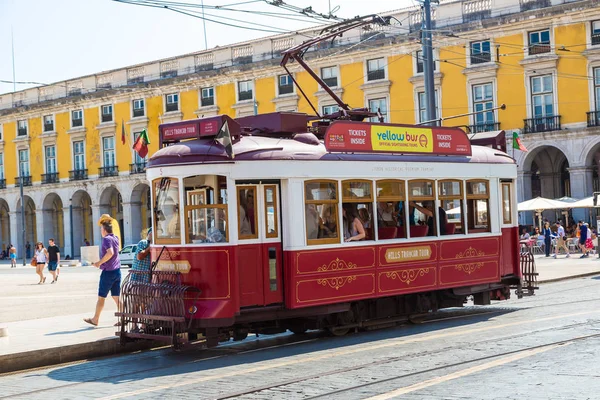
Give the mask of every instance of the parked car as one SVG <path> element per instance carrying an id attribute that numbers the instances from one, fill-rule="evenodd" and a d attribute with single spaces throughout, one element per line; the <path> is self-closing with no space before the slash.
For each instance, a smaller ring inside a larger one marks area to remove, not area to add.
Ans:
<path id="1" fill-rule="evenodd" d="M 119 253 L 119 258 L 121 265 L 125 265 L 132 266 L 134 258 L 136 254 L 137 250 L 137 245 L 126 245 L 128 246 L 123 247 Z"/>

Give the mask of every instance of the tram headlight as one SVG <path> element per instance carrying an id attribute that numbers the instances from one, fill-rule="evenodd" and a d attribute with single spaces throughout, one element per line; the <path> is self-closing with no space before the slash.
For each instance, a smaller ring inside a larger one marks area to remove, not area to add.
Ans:
<path id="1" fill-rule="evenodd" d="M 197 311 L 197 307 L 195 306 L 190 306 L 188 309 L 188 313 L 192 314 L 192 315 L 196 313 Z"/>

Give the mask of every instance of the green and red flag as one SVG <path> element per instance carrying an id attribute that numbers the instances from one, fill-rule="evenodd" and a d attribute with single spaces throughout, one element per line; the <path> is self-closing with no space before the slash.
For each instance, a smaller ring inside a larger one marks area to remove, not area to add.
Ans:
<path id="1" fill-rule="evenodd" d="M 133 146 L 133 148 L 138 154 L 141 158 L 145 158 L 147 156 L 148 152 L 148 144 L 150 144 L 146 129 L 145 129 L 140 132 Z"/>
<path id="2" fill-rule="evenodd" d="M 514 131 L 513 134 L 513 149 L 516 149 L 521 151 L 526 152 L 528 151 L 524 144 L 522 143 L 520 138 L 518 132 Z"/>

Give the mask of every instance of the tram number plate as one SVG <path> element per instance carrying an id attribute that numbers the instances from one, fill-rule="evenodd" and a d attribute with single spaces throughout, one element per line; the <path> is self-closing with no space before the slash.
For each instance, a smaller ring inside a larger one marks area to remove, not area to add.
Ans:
<path id="1" fill-rule="evenodd" d="M 391 263 L 406 262 L 411 261 L 428 260 L 431 258 L 432 252 L 430 246 L 417 246 L 413 247 L 393 248 L 387 249 L 385 254 L 386 262 Z"/>

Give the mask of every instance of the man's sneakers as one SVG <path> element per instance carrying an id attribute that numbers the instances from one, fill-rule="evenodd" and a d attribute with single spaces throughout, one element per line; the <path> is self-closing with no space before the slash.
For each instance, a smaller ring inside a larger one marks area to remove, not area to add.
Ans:
<path id="1" fill-rule="evenodd" d="M 566 258 L 570 258 L 570 254 L 568 254 L 567 253 Z"/>
<path id="2" fill-rule="evenodd" d="M 555 253 L 552 257 L 555 259 L 557 259 L 557 255 Z"/>

